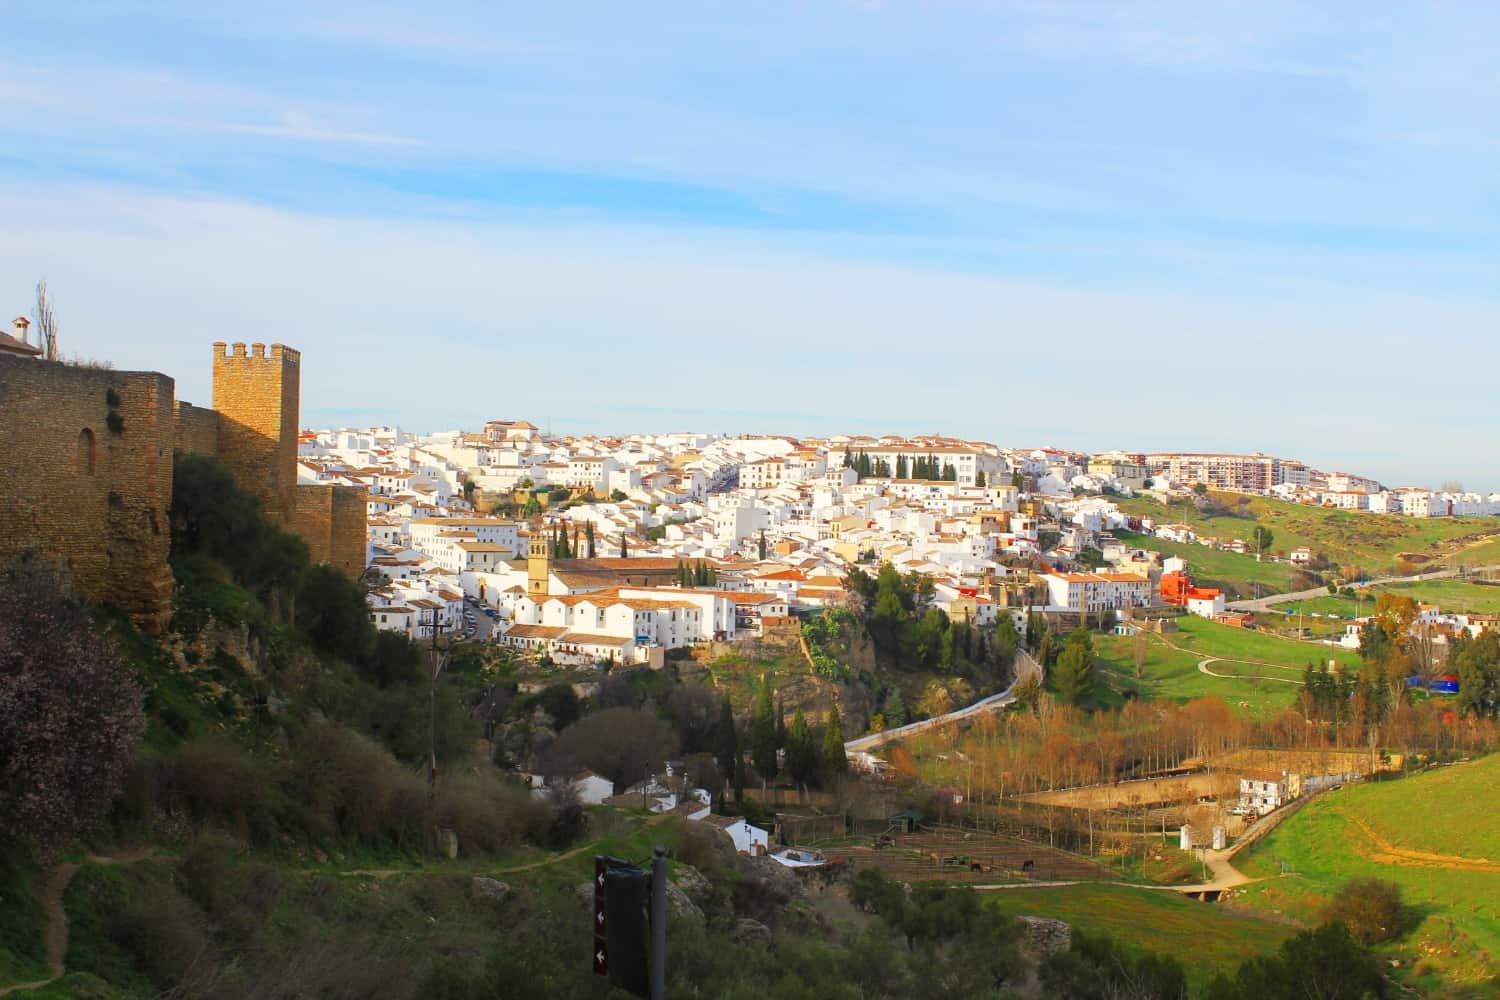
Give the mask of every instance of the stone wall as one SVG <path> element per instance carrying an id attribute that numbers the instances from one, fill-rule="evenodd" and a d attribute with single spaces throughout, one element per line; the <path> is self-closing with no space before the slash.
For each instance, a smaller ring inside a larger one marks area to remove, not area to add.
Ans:
<path id="1" fill-rule="evenodd" d="M 305 484 L 295 489 L 296 515 L 292 530 L 307 543 L 313 563 L 327 562 L 351 577 L 360 577 L 365 567 L 366 539 L 366 507 L 365 490 L 341 485 Z"/>
<path id="2" fill-rule="evenodd" d="M 363 488 L 339 486 L 333 488 L 329 552 L 329 562 L 355 579 L 363 574 L 366 566 L 367 542 L 367 494 Z"/>
<path id="3" fill-rule="evenodd" d="M 258 497 L 265 513 L 286 527 L 296 523 L 296 462 L 300 385 L 300 352 L 282 345 L 242 344 L 227 345 L 221 342 L 214 345 L 213 384 L 213 407 L 219 414 L 218 455 L 242 488 Z"/>
<path id="4" fill-rule="evenodd" d="M 316 562 L 327 561 L 354 578 L 364 572 L 366 543 L 366 505 L 362 489 L 338 486 L 296 486 L 296 463 L 301 355 L 292 348 L 217 344 L 214 351 L 214 410 L 175 401 L 173 379 L 154 372 L 122 372 L 0 355 L 0 568 L 28 558 L 59 569 L 80 596 L 122 607 L 143 630 L 160 635 L 170 621 L 173 580 L 168 564 L 173 450 L 217 455 L 242 489 L 258 497 L 269 517 L 305 538 Z"/>
<path id="5" fill-rule="evenodd" d="M 215 410 L 198 407 L 186 402 L 177 401 L 175 405 L 176 432 L 174 446 L 178 451 L 211 455 L 219 454 L 219 415 Z"/>
<path id="6" fill-rule="evenodd" d="M 176 435 L 173 380 L 159 373 L 119 371 L 0 356 L 0 565 L 34 557 L 64 570 L 71 586 L 82 596 L 122 607 L 142 629 L 158 634 L 165 628 L 171 613 L 172 579 L 166 562 L 170 542 L 168 512 L 172 489 L 172 456 Z"/>

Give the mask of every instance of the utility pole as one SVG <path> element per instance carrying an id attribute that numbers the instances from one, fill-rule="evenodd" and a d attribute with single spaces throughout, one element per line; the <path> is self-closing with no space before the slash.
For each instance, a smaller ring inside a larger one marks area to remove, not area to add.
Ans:
<path id="1" fill-rule="evenodd" d="M 427 822 L 430 837 L 436 840 L 436 797 L 438 772 L 435 754 L 435 696 L 436 684 L 445 664 L 445 656 L 439 645 L 439 634 L 442 628 L 439 606 L 431 609 L 429 709 L 428 786 L 427 791 Z"/>
<path id="2" fill-rule="evenodd" d="M 653 861 L 650 924 L 652 938 L 650 979 L 651 983 L 651 1000 L 664 1000 L 665 978 L 666 918 L 666 848 L 662 845 L 655 845 Z"/>

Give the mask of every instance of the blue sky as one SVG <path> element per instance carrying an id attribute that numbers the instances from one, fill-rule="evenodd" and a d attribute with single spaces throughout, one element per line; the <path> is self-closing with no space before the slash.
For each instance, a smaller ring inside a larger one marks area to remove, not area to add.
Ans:
<path id="1" fill-rule="evenodd" d="M 1500 367 L 1500 58 L 1500 7 L 1476 4 L 929 3 L 261 5 L 243 13 L 224 5 L 157 3 L 9 5 L 0 75 L 0 299 L 26 312 L 35 278 L 46 275 L 57 301 L 66 351 L 176 375 L 180 397 L 206 402 L 212 340 L 282 340 L 304 351 L 304 424 L 393 421 L 427 430 L 522 415 L 561 432 L 647 430 L 943 432 L 1020 445 L 1266 450 L 1399 483 L 1458 481 L 1499 488 L 1493 385 Z"/>

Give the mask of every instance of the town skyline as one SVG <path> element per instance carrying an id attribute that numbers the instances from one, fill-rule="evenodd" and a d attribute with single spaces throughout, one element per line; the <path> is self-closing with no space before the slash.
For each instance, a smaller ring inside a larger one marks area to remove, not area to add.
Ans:
<path id="1" fill-rule="evenodd" d="M 0 302 L 25 312 L 38 277 L 50 280 L 68 353 L 109 359 L 122 368 L 185 371 L 203 339 L 286 341 L 328 360 L 307 373 L 315 424 L 387 419 L 430 429 L 512 411 L 583 431 L 684 426 L 798 433 L 921 428 L 1083 449 L 1117 446 L 1265 451 L 1364 470 L 1384 480 L 1496 487 L 1494 258 L 1494 146 L 1488 49 L 1495 13 L 1327 7 L 1315 14 L 1278 3 L 1206 18 L 1194 4 L 960 7 L 933 18 L 897 4 L 674 11 L 669 42 L 651 22 L 610 12 L 452 10 L 419 18 L 391 10 L 263 8 L 253 28 L 224 13 L 164 4 L 145 13 L 98 7 L 16 12 L 0 82 L 9 141 L 0 168 Z M 204 399 L 207 385 L 190 374 L 181 395 Z"/>

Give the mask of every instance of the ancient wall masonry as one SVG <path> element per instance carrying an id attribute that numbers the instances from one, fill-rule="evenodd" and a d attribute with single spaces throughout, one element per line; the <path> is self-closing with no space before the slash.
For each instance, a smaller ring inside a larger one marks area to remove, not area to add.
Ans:
<path id="1" fill-rule="evenodd" d="M 176 433 L 173 409 L 174 381 L 159 373 L 115 371 L 21 358 L 0 357 L 0 566 L 30 557 L 59 566 L 80 595 L 121 606 L 145 630 L 160 632 L 170 619 L 172 578 L 167 566 L 173 451 Z"/>
<path id="2" fill-rule="evenodd" d="M 59 568 L 80 596 L 120 606 L 143 630 L 160 635 L 170 622 L 173 580 L 168 564 L 173 450 L 215 455 L 225 463 L 240 487 L 258 498 L 269 517 L 305 538 L 315 561 L 326 561 L 354 577 L 364 572 L 366 543 L 365 491 L 354 487 L 296 484 L 296 463 L 300 389 L 300 353 L 288 347 L 218 343 L 214 348 L 214 410 L 176 401 L 174 380 L 155 372 L 124 372 L 0 355 L 0 568 L 28 558 Z"/>
<path id="3" fill-rule="evenodd" d="M 251 345 L 214 343 L 213 408 L 219 415 L 219 455 L 239 485 L 259 499 L 265 513 L 286 527 L 295 521 L 296 459 L 300 385 L 300 352 L 282 345 Z"/>

